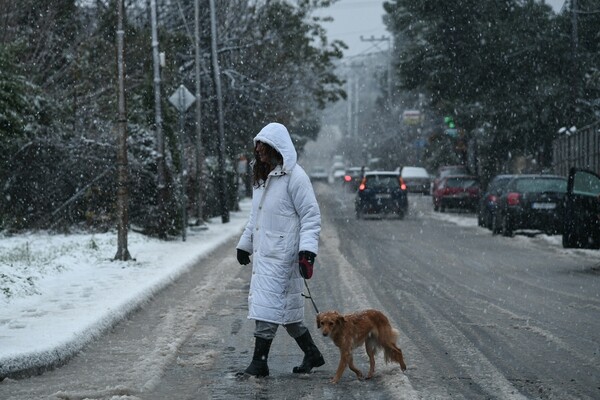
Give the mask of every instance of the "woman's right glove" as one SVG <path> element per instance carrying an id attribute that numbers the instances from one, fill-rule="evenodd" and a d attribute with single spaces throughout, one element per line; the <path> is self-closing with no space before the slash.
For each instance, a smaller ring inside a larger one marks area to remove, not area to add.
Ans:
<path id="1" fill-rule="evenodd" d="M 237 258 L 238 262 L 242 265 L 246 265 L 250 263 L 250 257 L 249 259 L 250 253 L 244 250 L 238 249 L 237 250 Z"/>

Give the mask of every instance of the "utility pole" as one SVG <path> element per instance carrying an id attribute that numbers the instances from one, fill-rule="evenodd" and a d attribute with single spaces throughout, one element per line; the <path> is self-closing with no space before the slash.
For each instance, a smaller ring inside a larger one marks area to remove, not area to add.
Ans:
<path id="1" fill-rule="evenodd" d="M 205 226 L 203 217 L 204 189 L 204 178 L 203 174 L 204 156 L 204 151 L 202 141 L 202 118 L 201 95 L 201 62 L 200 51 L 199 4 L 199 0 L 194 0 L 195 12 L 195 69 L 196 121 L 196 180 L 197 184 L 196 197 L 196 209 L 197 225 L 201 226 Z"/>
<path id="2" fill-rule="evenodd" d="M 381 38 L 376 38 L 372 35 L 371 38 L 365 38 L 362 36 L 359 38 L 364 42 L 388 42 L 388 50 L 387 73 L 387 101 L 388 109 L 392 110 L 391 109 L 392 99 L 392 89 L 391 91 L 392 85 L 391 83 L 392 79 L 392 65 L 391 61 L 392 57 L 392 44 L 390 36 L 381 36 Z"/>
<path id="3" fill-rule="evenodd" d="M 123 11 L 123 0 L 117 0 L 117 29 L 116 33 L 117 47 L 117 71 L 118 91 L 117 140 L 118 144 L 117 149 L 117 210 L 118 248 L 114 259 L 124 261 L 131 259 L 128 249 L 128 188 L 127 135 L 127 122 L 124 81 L 125 79 L 124 46 Z"/>
<path id="4" fill-rule="evenodd" d="M 571 0 L 571 17 L 572 23 L 571 42 L 571 51 L 572 57 L 571 61 L 572 71 L 572 83 L 571 87 L 572 93 L 572 99 L 573 113 L 574 115 L 577 108 L 576 105 L 579 95 L 579 81 L 578 50 L 578 7 L 577 0 Z"/>
<path id="5" fill-rule="evenodd" d="M 219 166 L 218 179 L 219 183 L 218 186 L 222 223 L 229 223 L 229 213 L 226 195 L 225 180 L 225 152 L 224 121 L 220 73 L 217 50 L 217 34 L 216 19 L 215 0 L 209 0 L 210 4 L 211 36 L 211 54 L 213 69 L 213 77 L 216 93 L 217 101 L 218 123 L 218 156 Z"/>
<path id="6" fill-rule="evenodd" d="M 153 59 L 154 85 L 155 111 L 155 126 L 157 161 L 157 194 L 158 216 L 158 236 L 164 240 L 167 236 L 167 211 L 166 207 L 168 196 L 168 190 L 166 182 L 166 163 L 164 137 L 162 130 L 161 88 L 160 60 L 158 36 L 157 31 L 157 21 L 156 0 L 150 0 L 151 16 L 152 43 Z"/>

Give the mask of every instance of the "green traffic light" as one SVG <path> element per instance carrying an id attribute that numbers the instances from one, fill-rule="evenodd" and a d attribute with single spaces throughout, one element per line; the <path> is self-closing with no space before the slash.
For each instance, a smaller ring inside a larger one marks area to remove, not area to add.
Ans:
<path id="1" fill-rule="evenodd" d="M 455 128 L 455 124 L 453 118 L 454 117 L 449 116 L 445 116 L 444 118 L 444 122 L 449 128 L 453 129 Z"/>

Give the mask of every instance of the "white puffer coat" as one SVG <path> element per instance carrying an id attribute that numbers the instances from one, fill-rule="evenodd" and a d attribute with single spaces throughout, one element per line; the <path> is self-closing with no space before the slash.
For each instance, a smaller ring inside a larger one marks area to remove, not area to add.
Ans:
<path id="1" fill-rule="evenodd" d="M 302 321 L 304 313 L 303 280 L 299 272 L 298 254 L 300 250 L 311 251 L 317 255 L 321 221 L 320 212 L 310 180 L 302 167 L 296 164 L 297 155 L 290 136 L 284 125 L 272 123 L 264 127 L 254 139 L 254 143 L 260 141 L 269 145 L 278 151 L 283 157 L 283 166 L 278 166 L 269 174 L 265 185 L 253 189 L 252 208 L 249 219 L 237 247 L 252 254 L 252 275 L 248 300 L 249 311 L 248 318 L 285 325 Z"/>

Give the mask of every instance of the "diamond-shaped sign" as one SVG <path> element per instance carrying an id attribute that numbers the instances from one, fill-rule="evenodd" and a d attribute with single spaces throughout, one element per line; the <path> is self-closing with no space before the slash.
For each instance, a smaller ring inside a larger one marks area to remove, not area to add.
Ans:
<path id="1" fill-rule="evenodd" d="M 182 84 L 169 98 L 170 103 L 178 109 L 182 113 L 186 111 L 194 102 L 196 99 L 194 95 Z"/>

